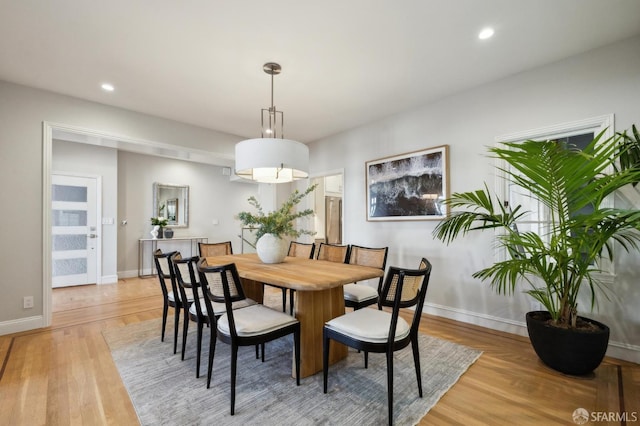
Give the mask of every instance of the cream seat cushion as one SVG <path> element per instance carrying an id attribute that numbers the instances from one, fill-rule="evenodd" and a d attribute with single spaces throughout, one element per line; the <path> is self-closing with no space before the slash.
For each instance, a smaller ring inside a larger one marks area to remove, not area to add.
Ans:
<path id="1" fill-rule="evenodd" d="M 264 306 L 260 304 L 256 304 L 244 308 L 232 311 L 235 323 L 237 335 L 243 337 L 253 336 L 267 333 L 290 325 L 298 322 L 296 318 L 286 314 Z M 217 324 L 218 330 L 226 335 L 230 335 L 228 317 L 226 313 L 219 318 Z"/>
<path id="2" fill-rule="evenodd" d="M 383 343 L 387 341 L 392 315 L 388 312 L 369 308 L 356 310 L 333 319 L 326 323 L 326 326 L 340 333 L 362 341 L 377 343 Z M 399 317 L 397 323 L 395 340 L 399 340 L 409 335 L 410 330 L 410 326 L 403 318 Z"/>
<path id="3" fill-rule="evenodd" d="M 360 302 L 372 299 L 377 299 L 378 295 L 377 290 L 365 284 L 355 284 L 351 283 L 343 286 L 344 294 L 344 299 L 355 302 Z"/>
<path id="4" fill-rule="evenodd" d="M 248 298 L 238 301 L 232 303 L 232 309 L 236 310 L 242 308 L 257 304 L 257 302 Z M 212 307 L 216 316 L 224 314 L 226 311 L 226 307 L 225 303 L 219 302 L 211 302 Z M 206 310 L 206 307 L 204 298 L 200 298 L 199 301 L 202 311 L 203 315 L 207 316 L 208 314 Z M 189 310 L 190 314 L 197 315 L 197 312 L 195 304 L 192 304 Z"/>
<path id="5" fill-rule="evenodd" d="M 176 300 L 176 299 L 172 290 L 168 294 L 168 300 L 175 302 Z M 193 295 L 191 294 L 187 294 L 187 300 L 189 303 L 193 302 Z M 180 300 L 178 297 L 178 301 Z"/>

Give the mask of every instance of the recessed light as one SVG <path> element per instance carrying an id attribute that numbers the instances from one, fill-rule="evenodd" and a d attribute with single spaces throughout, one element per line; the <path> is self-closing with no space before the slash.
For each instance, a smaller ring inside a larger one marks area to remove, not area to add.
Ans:
<path id="1" fill-rule="evenodd" d="M 103 83 L 101 86 L 102 90 L 109 92 L 113 92 L 115 89 L 113 85 L 109 83 Z"/>
<path id="2" fill-rule="evenodd" d="M 494 35 L 494 29 L 489 27 L 486 28 L 485 28 L 478 34 L 478 38 L 482 40 L 484 40 L 490 38 Z"/>

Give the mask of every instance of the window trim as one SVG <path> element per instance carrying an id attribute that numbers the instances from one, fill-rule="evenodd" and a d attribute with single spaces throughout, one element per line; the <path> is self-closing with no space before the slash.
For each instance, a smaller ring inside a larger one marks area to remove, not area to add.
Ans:
<path id="1" fill-rule="evenodd" d="M 496 137 L 495 142 L 495 146 L 500 146 L 505 143 L 539 139 L 546 140 L 558 137 L 564 137 L 589 132 L 593 132 L 597 135 L 604 130 L 603 139 L 607 139 L 614 136 L 614 113 L 576 121 L 563 123 L 529 130 L 512 133 Z M 510 201 L 509 192 L 504 172 L 502 170 L 505 166 L 504 160 L 496 159 L 495 164 L 497 172 L 495 179 L 495 183 L 496 193 L 500 195 L 501 200 Z M 603 272 L 595 275 L 597 279 L 605 285 L 613 283 L 615 272 L 614 264 L 606 258 L 602 258 L 600 266 Z M 507 257 L 506 249 L 502 248 L 497 250 L 495 257 L 497 261 L 504 261 Z M 603 201 L 603 207 L 613 207 L 614 203 L 614 198 L 613 194 Z"/>

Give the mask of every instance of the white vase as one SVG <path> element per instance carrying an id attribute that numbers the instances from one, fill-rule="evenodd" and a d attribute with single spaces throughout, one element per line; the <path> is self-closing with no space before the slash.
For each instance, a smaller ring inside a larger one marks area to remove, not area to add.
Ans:
<path id="1" fill-rule="evenodd" d="M 256 242 L 256 251 L 258 256 L 262 262 L 270 264 L 283 262 L 283 261 L 287 254 L 287 248 L 286 241 L 272 234 L 265 234 Z"/>

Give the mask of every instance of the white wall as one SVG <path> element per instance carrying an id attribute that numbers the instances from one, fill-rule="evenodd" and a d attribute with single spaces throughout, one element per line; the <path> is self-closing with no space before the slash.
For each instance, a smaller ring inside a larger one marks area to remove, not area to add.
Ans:
<path id="1" fill-rule="evenodd" d="M 410 222 L 367 222 L 365 214 L 365 161 L 444 144 L 450 145 L 451 175 L 451 192 L 457 192 L 480 189 L 484 180 L 491 187 L 495 185 L 492 162 L 485 158 L 486 147 L 495 144 L 496 137 L 515 132 L 614 113 L 617 131 L 623 130 L 640 121 L 640 38 L 634 38 L 462 93 L 405 113 L 310 144 L 313 174 L 344 166 L 345 237 L 348 243 L 390 247 L 388 264 L 409 267 L 417 266 L 421 256 L 429 257 L 434 266 L 425 311 L 495 328 L 523 333 L 524 314 L 532 308 L 530 300 L 520 294 L 510 297 L 496 295 L 488 285 L 473 279 L 471 274 L 494 261 L 490 233 L 466 237 L 447 246 L 431 237 L 432 231 L 437 223 L 432 221 Z M 618 295 L 609 301 L 602 297 L 599 312 L 589 315 L 608 324 L 612 330 L 609 354 L 640 362 L 640 273 L 637 266 L 640 255 L 635 253 L 619 258 L 614 286 Z M 589 314 L 587 303 L 582 312 Z"/>
<path id="2" fill-rule="evenodd" d="M 102 209 L 100 213 L 103 218 L 117 218 L 117 192 L 118 188 L 117 175 L 117 150 L 109 148 L 58 140 L 54 140 L 52 152 L 52 172 L 72 172 L 101 177 L 102 187 Z M 102 257 L 101 261 L 102 267 L 99 283 L 112 283 L 117 281 L 117 261 L 116 257 L 117 239 L 117 228 L 115 223 L 108 225 L 101 225 L 100 239 Z"/>

